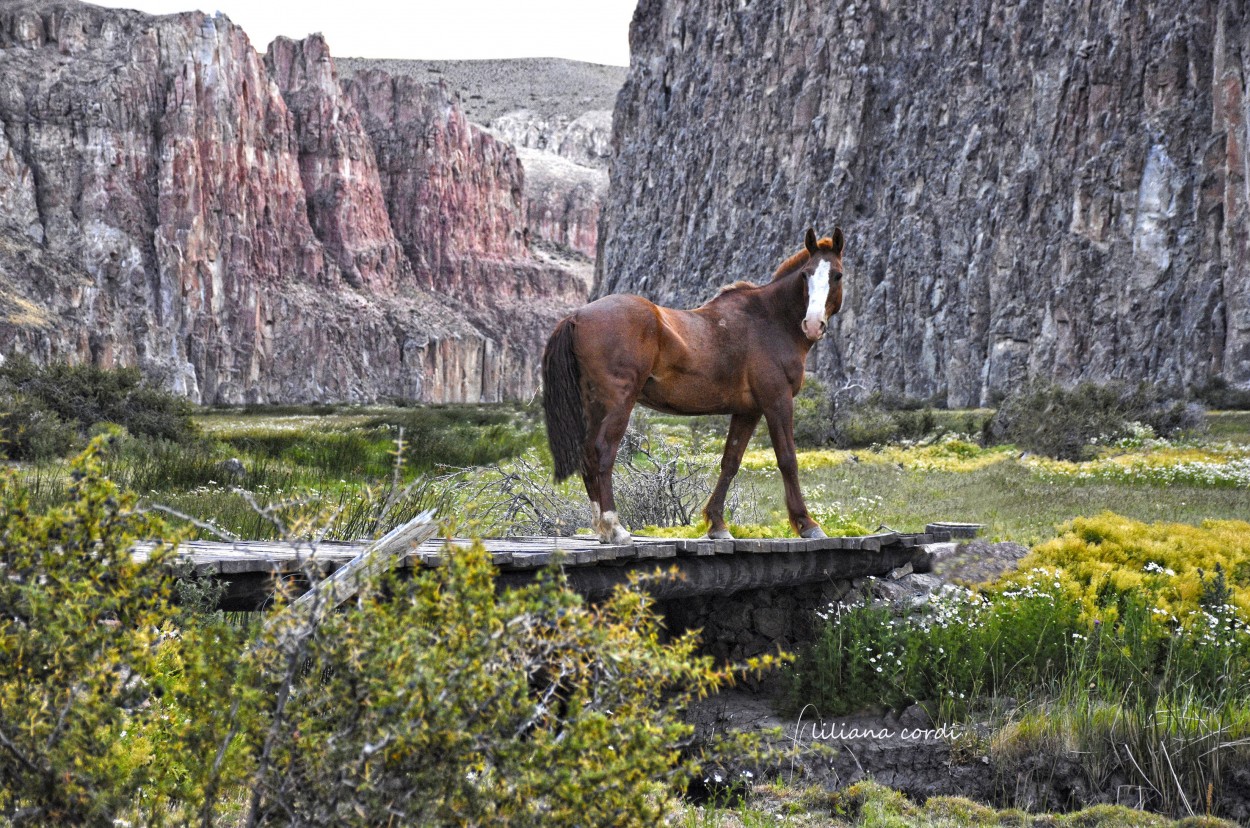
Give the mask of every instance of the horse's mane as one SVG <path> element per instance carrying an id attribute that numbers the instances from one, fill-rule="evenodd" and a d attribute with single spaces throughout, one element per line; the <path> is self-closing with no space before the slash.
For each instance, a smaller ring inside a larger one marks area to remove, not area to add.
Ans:
<path id="1" fill-rule="evenodd" d="M 809 261 L 811 255 L 805 248 L 800 250 L 785 260 L 774 273 L 771 281 L 776 281 L 796 271 Z M 740 280 L 728 285 L 722 286 L 718 291 L 717 296 L 747 288 L 755 288 L 759 286 L 751 282 Z M 817 241 L 817 248 L 824 250 L 833 250 L 833 242 L 831 238 L 827 237 Z"/>
<path id="2" fill-rule="evenodd" d="M 786 259 L 777 269 L 772 278 L 772 282 L 780 279 L 796 271 L 809 261 L 811 254 L 804 248 Z M 822 250 L 833 250 L 833 240 L 828 236 L 817 241 L 817 247 Z"/>

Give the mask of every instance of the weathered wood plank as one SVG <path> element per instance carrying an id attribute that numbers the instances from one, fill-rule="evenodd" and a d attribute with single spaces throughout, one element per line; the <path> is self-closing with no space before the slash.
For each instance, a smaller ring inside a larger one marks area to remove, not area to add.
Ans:
<path id="1" fill-rule="evenodd" d="M 646 543 L 635 543 L 635 550 L 634 559 L 639 560 L 662 559 L 676 557 L 681 553 L 677 544 L 645 542 Z"/>
<path id="2" fill-rule="evenodd" d="M 947 522 L 943 521 L 926 524 L 926 532 L 934 534 L 941 532 L 950 532 L 950 539 L 971 539 L 977 537 L 978 533 L 984 528 L 984 524 Z"/>
<path id="3" fill-rule="evenodd" d="M 860 537 L 860 548 L 866 551 L 879 551 L 883 546 L 896 542 L 899 536 L 897 532 L 892 532 L 878 533 Z"/>
<path id="4" fill-rule="evenodd" d="M 883 566 L 884 557 L 900 559 L 924 553 L 922 547 L 976 530 L 977 524 L 930 523 L 923 534 L 884 532 L 861 537 L 755 539 L 661 538 L 639 537 L 630 545 L 604 545 L 595 536 L 494 538 L 477 541 L 465 539 L 429 538 L 415 550 L 398 558 L 395 566 L 418 570 L 446 564 L 447 556 L 481 543 L 501 573 L 511 573 L 499 583 L 525 582 L 536 569 L 550 564 L 558 555 L 567 573 L 601 569 L 601 575 L 586 575 L 582 580 L 589 582 L 599 579 L 621 581 L 640 566 L 668 568 L 676 558 L 680 561 L 723 561 L 726 565 L 754 571 L 752 560 L 777 556 L 776 564 L 765 568 L 784 579 L 818 559 L 840 572 L 860 565 L 873 569 Z M 192 570 L 230 583 L 227 600 L 236 609 L 249 602 L 259 606 L 273 591 L 273 578 L 293 579 L 297 589 L 302 580 L 301 568 L 326 573 L 339 569 L 367 547 L 367 541 L 234 542 L 192 541 L 182 544 L 174 555 L 189 564 Z M 136 559 L 149 555 L 153 544 L 138 544 L 135 548 Z M 739 579 L 717 576 L 729 585 Z"/>
<path id="5" fill-rule="evenodd" d="M 673 541 L 678 556 L 709 556 L 717 554 L 714 540 L 705 538 L 680 538 Z"/>
<path id="6" fill-rule="evenodd" d="M 514 552 L 512 558 L 513 558 L 508 568 L 513 569 L 536 569 L 544 567 L 550 564 L 553 556 L 553 552 Z"/>

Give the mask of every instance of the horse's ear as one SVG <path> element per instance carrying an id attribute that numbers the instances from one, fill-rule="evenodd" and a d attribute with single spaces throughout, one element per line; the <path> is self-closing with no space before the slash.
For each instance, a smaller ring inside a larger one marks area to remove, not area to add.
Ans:
<path id="1" fill-rule="evenodd" d="M 832 236 L 832 247 L 834 255 L 841 256 L 844 246 L 844 236 L 841 228 L 835 226 Z"/>
<path id="2" fill-rule="evenodd" d="M 809 254 L 814 256 L 817 252 L 817 238 L 814 229 L 809 227 L 806 232 L 804 241 L 805 247 Z"/>

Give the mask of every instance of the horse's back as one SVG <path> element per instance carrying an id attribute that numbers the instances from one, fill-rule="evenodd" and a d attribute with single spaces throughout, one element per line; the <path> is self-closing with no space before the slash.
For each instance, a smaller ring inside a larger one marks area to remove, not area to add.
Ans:
<path id="1" fill-rule="evenodd" d="M 576 332 L 576 351 L 583 366 L 592 365 L 615 374 L 640 374 L 644 376 L 650 372 L 658 353 L 661 320 L 658 307 L 644 297 L 628 294 L 611 294 L 580 307 L 572 316 Z"/>

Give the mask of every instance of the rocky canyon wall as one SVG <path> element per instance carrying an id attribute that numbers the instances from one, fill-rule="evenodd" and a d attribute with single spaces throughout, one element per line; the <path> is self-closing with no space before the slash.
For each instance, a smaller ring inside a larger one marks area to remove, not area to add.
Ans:
<path id="1" fill-rule="evenodd" d="M 565 268 L 581 273 L 588 285 L 593 281 L 593 261 L 597 252 L 599 210 L 607 191 L 607 169 L 611 152 L 612 106 L 626 74 L 625 68 L 551 58 L 451 61 L 399 60 L 372 60 L 346 58 L 337 62 L 347 76 L 368 83 L 367 74 L 380 69 L 397 78 L 410 78 L 425 86 L 434 78 L 459 99 L 460 109 L 471 123 L 482 127 L 502 142 L 515 148 L 525 175 L 521 198 L 531 248 L 540 250 Z"/>
<path id="2" fill-rule="evenodd" d="M 610 193 L 601 222 L 597 292 L 633 291 L 670 304 L 696 305 L 733 279 L 765 280 L 812 224 L 825 233 L 839 222 L 848 232 L 846 305 L 810 364 L 824 377 L 962 406 L 984 404 L 1031 376 L 1067 381 L 1121 379 L 1193 388 L 1219 377 L 1236 387 L 1250 388 L 1250 295 L 1247 89 L 1250 31 L 1244 3 L 1226 0 L 1163 4 L 1108 0 L 841 1 L 831 5 L 803 0 L 641 0 L 631 30 L 632 65 L 615 114 Z"/>
<path id="3" fill-rule="evenodd" d="M 407 398 L 431 401 L 492 400 L 533 394 L 542 342 L 556 316 L 585 297 L 582 279 L 530 252 L 525 242 L 523 176 L 514 150 L 468 123 L 444 90 L 378 77 L 368 89 L 342 86 L 323 40 L 276 41 L 263 58 L 227 18 L 194 13 L 158 17 L 61 0 L 33 0 L 0 7 L 0 353 L 23 352 L 40 361 L 61 360 L 134 365 L 198 402 L 219 403 Z"/>

